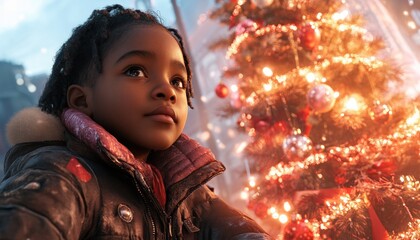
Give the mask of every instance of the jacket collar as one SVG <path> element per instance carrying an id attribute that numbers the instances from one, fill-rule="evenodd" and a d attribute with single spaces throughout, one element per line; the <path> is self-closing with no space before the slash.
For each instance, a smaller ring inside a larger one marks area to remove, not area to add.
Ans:
<path id="1" fill-rule="evenodd" d="M 42 111 L 37 107 L 23 109 L 14 116 L 7 125 L 8 140 L 14 146 L 9 151 L 6 157 L 5 170 L 17 159 L 40 147 L 52 145 L 65 145 L 69 148 L 82 153 L 82 155 L 96 158 L 100 157 L 105 162 L 123 169 L 129 174 L 135 175 L 135 169 L 139 170 L 139 180 L 147 187 L 146 179 L 150 177 L 151 171 L 149 164 L 137 162 L 132 153 L 113 136 L 87 116 L 73 109 L 67 109 L 59 119 Z M 149 158 L 148 163 L 155 165 L 159 170 L 163 178 L 167 193 L 167 212 L 171 212 L 177 204 L 196 188 L 204 184 L 212 178 L 225 170 L 223 164 L 217 161 L 209 149 L 203 147 L 183 133 L 172 146 L 166 150 L 151 152 Z M 66 132 L 71 134 L 63 134 Z"/>
<path id="2" fill-rule="evenodd" d="M 223 164 L 217 161 L 209 149 L 202 146 L 197 142 L 183 133 L 179 138 L 170 148 L 160 151 L 154 151 L 150 153 L 148 162 L 152 164 L 158 168 L 163 178 L 165 186 L 169 194 L 168 199 L 169 205 L 175 205 L 181 199 L 187 196 L 191 189 L 205 183 L 225 170 Z M 132 173 L 134 169 L 140 170 L 142 183 L 147 185 L 147 179 L 153 176 L 150 166 L 146 163 L 137 161 L 134 157 L 132 153 L 113 136 L 103 128 L 86 115 L 74 109 L 68 109 L 63 112 L 61 119 L 66 129 L 79 140 L 89 147 L 93 151 L 100 155 L 102 159 L 108 160 Z M 171 194 L 175 199 L 171 200 Z M 169 209 L 173 208 L 174 206 L 169 207 Z"/>

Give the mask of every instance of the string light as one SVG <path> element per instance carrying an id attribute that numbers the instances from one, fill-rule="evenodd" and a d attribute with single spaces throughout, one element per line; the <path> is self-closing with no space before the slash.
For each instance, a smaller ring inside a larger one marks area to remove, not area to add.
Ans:
<path id="1" fill-rule="evenodd" d="M 263 89 L 267 92 L 268 92 L 273 89 L 273 86 L 271 82 L 267 83 L 264 83 L 263 85 Z"/>
<path id="2" fill-rule="evenodd" d="M 366 206 L 367 202 L 366 201 L 366 196 L 360 196 L 353 199 L 351 197 L 349 194 L 344 194 L 336 198 L 340 200 L 338 201 L 327 201 L 325 202 L 331 212 L 330 213 L 323 216 L 323 223 L 327 223 L 337 218 L 346 214 L 350 211 L 352 210 L 356 210 Z"/>
<path id="3" fill-rule="evenodd" d="M 344 11 L 334 13 L 333 15 L 332 13 L 331 19 L 336 22 L 342 20 L 346 19 L 349 15 L 351 13 L 347 10 L 342 10 Z"/>
<path id="4" fill-rule="evenodd" d="M 325 162 L 333 155 L 349 165 L 364 163 L 368 165 L 378 160 L 378 152 L 391 147 L 411 144 L 418 137 L 419 129 L 419 113 L 417 109 L 415 113 L 411 116 L 392 134 L 381 138 L 370 137 L 362 140 L 354 146 L 340 146 L 327 149 L 325 153 L 318 153 L 310 156 L 302 162 L 281 163 L 271 168 L 265 179 L 282 181 L 284 176 L 320 163 Z M 276 87 L 283 87 L 287 79 L 295 80 L 298 75 L 309 83 L 318 82 L 326 82 L 326 78 L 319 73 L 334 64 L 351 65 L 362 64 L 368 69 L 375 69 L 383 67 L 385 63 L 373 57 L 368 57 L 350 54 L 339 56 L 317 62 L 312 66 L 291 71 L 283 75 L 277 75 L 273 78 L 274 72 L 266 66 L 262 70 L 262 74 L 272 79 L 267 83 L 263 83 L 262 91 L 275 93 Z M 329 201 L 325 203 L 331 210 L 331 214 L 322 215 L 322 222 L 315 221 L 313 225 L 316 229 L 326 229 L 330 226 L 332 220 L 352 210 L 369 206 L 365 196 L 351 197 L 347 194 L 339 197 L 337 201 Z M 360 127 L 362 123 L 360 118 L 366 108 L 366 104 L 361 96 L 351 96 L 342 98 L 341 105 L 339 120 L 344 124 L 348 124 L 355 128 Z M 227 52 L 226 58 L 230 58 L 238 53 L 239 47 L 250 37 L 258 37 L 270 33 L 285 33 L 291 31 L 296 31 L 297 27 L 293 25 L 288 26 L 276 25 L 271 25 L 240 34 L 236 37 Z M 343 32 L 350 31 L 355 34 L 364 35 L 368 33 L 366 29 L 351 24 L 339 23 L 350 15 L 347 10 L 332 15 L 331 20 L 322 20 L 323 27 L 330 26 Z M 399 239 L 419 239 L 420 221 L 416 219 L 410 226 L 410 230 L 402 234 L 398 235 Z M 403 176 L 399 178 L 407 190 L 419 191 L 419 182 L 408 176 Z M 268 211 L 272 218 L 282 223 L 289 221 L 289 216 L 271 206 Z M 254 92 L 246 98 L 246 103 L 252 105 L 256 104 L 258 92 Z M 237 16 L 246 0 L 239 0 L 231 16 Z M 254 190 L 258 187 L 255 177 L 249 177 L 249 186 Z M 283 208 L 285 212 L 290 212 L 292 208 L 289 202 L 283 202 Z M 249 198 L 250 189 L 248 188 L 241 193 L 241 198 Z M 249 132 L 249 136 L 255 136 L 255 129 L 251 128 Z M 399 155 L 397 150 L 388 157 L 392 159 L 393 155 Z M 321 19 L 323 14 L 318 13 L 316 18 Z M 335 92 L 336 98 L 340 96 L 340 92 Z M 318 174 L 318 178 L 323 178 L 322 174 Z M 315 229 L 314 236 L 319 236 Z M 294 6 L 290 0 L 290 6 Z M 242 126 L 246 124 L 241 122 Z"/>
<path id="5" fill-rule="evenodd" d="M 305 159 L 304 161 L 300 162 L 291 162 L 287 164 L 281 162 L 275 166 L 271 167 L 268 173 L 265 178 L 265 179 L 270 180 L 277 180 L 282 183 L 282 176 L 292 174 L 294 171 L 307 168 L 311 165 L 314 165 L 322 163 L 327 161 L 328 160 L 325 154 L 321 153 L 317 154 L 314 154 Z"/>
<path id="6" fill-rule="evenodd" d="M 355 96 L 351 96 L 344 102 L 343 111 L 344 112 L 359 112 L 361 109 L 361 104 L 359 99 L 361 98 L 357 97 L 357 99 Z"/>
<path id="7" fill-rule="evenodd" d="M 285 211 L 288 212 L 292 211 L 291 210 L 291 206 L 289 202 L 287 201 L 285 202 L 284 202 L 283 206 Z"/>
<path id="8" fill-rule="evenodd" d="M 249 190 L 247 187 L 246 190 L 241 191 L 240 197 L 242 198 L 240 199 L 247 200 L 249 199 Z"/>
<path id="9" fill-rule="evenodd" d="M 268 25 L 264 27 L 260 28 L 257 28 L 255 31 L 245 32 L 235 37 L 234 41 L 232 43 L 229 47 L 226 54 L 226 58 L 228 59 L 232 57 L 232 55 L 234 55 L 238 53 L 238 49 L 241 44 L 249 37 L 251 33 L 256 36 L 252 36 L 254 37 L 259 37 L 269 33 L 286 33 L 292 31 L 296 31 L 297 27 L 294 25 L 282 25 L 278 24 L 280 25 Z"/>
<path id="10" fill-rule="evenodd" d="M 270 77 L 274 74 L 273 73 L 272 69 L 268 67 L 264 67 L 262 70 L 263 74 L 268 77 Z"/>
<path id="11" fill-rule="evenodd" d="M 250 176 L 249 179 L 249 186 L 253 188 L 254 187 L 256 186 L 256 178 L 254 176 Z"/>
<path id="12" fill-rule="evenodd" d="M 393 235 L 392 234 L 391 239 L 398 240 L 416 239 L 420 239 L 420 219 L 416 219 L 413 221 L 408 223 L 408 230 L 402 233 L 396 234 L 398 235 Z"/>

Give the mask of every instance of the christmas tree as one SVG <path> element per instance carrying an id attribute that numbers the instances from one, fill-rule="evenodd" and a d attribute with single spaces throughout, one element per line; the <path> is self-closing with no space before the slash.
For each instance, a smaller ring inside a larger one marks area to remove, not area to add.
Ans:
<path id="1" fill-rule="evenodd" d="M 420 170 L 420 126 L 419 99 L 410 99 L 397 87 L 404 81 L 401 67 L 387 55 L 384 41 L 367 30 L 363 16 L 349 10 L 351 4 L 335 0 L 216 0 L 217 6 L 210 15 L 229 29 L 228 36 L 215 42 L 210 49 L 225 49 L 228 62 L 221 81 L 215 89 L 216 95 L 228 103 L 220 112 L 223 117 L 237 118 L 237 130 L 249 135 L 249 140 L 244 151 L 249 163 L 251 175 L 245 176 L 243 195 L 247 198 L 248 208 L 254 213 L 270 233 L 281 239 L 420 239 Z"/>

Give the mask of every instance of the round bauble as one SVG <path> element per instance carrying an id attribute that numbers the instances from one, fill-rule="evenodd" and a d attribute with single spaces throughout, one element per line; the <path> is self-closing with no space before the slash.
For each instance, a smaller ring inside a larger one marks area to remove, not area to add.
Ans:
<path id="1" fill-rule="evenodd" d="M 242 34 L 246 32 L 255 31 L 257 29 L 258 25 L 253 21 L 249 19 L 246 19 L 240 22 L 240 23 L 236 25 L 235 31 L 236 35 L 238 35 Z"/>
<path id="2" fill-rule="evenodd" d="M 319 28 L 312 24 L 309 23 L 304 25 L 299 29 L 298 35 L 299 33 L 299 37 L 300 45 L 305 49 L 311 51 L 316 48 L 319 44 L 321 39 L 321 32 L 320 32 Z"/>
<path id="3" fill-rule="evenodd" d="M 282 145 L 283 151 L 289 161 L 301 161 L 305 159 L 309 156 L 310 156 L 313 150 L 313 145 L 311 139 L 306 136 L 297 134 L 294 134 L 289 136 L 285 138 Z"/>
<path id="4" fill-rule="evenodd" d="M 307 100 L 308 104 L 312 110 L 318 113 L 324 113 L 329 111 L 334 107 L 335 101 L 336 100 L 334 91 L 329 85 L 325 84 L 317 84 L 308 91 L 307 96 Z"/>
<path id="5" fill-rule="evenodd" d="M 375 101 L 373 105 L 369 108 L 368 112 L 370 117 L 374 122 L 382 124 L 388 122 L 392 117 L 392 110 L 390 106 L 386 104 L 383 104 L 378 101 Z"/>
<path id="6" fill-rule="evenodd" d="M 227 97 L 229 93 L 229 89 L 225 84 L 221 83 L 220 83 L 216 86 L 215 91 L 216 95 L 221 98 L 225 98 Z"/>

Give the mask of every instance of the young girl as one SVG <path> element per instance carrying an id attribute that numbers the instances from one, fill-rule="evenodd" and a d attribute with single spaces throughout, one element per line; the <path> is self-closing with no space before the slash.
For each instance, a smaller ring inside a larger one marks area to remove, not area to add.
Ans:
<path id="1" fill-rule="evenodd" d="M 224 166 L 214 158 L 211 152 L 182 133 L 187 117 L 188 107 L 192 104 L 191 71 L 181 38 L 176 30 L 164 27 L 153 15 L 136 10 L 126 9 L 119 5 L 113 5 L 101 10 L 95 10 L 84 24 L 76 28 L 70 38 L 59 51 L 48 83 L 38 104 L 42 111 L 28 109 L 16 115 L 9 125 L 9 139 L 16 145 L 8 152 L 5 162 L 5 177 L 0 186 L 0 239 L 270 239 L 268 235 L 251 219 L 228 205 L 215 195 L 205 184 L 224 170 Z M 26 128 L 32 128 L 28 134 L 24 133 Z"/>

